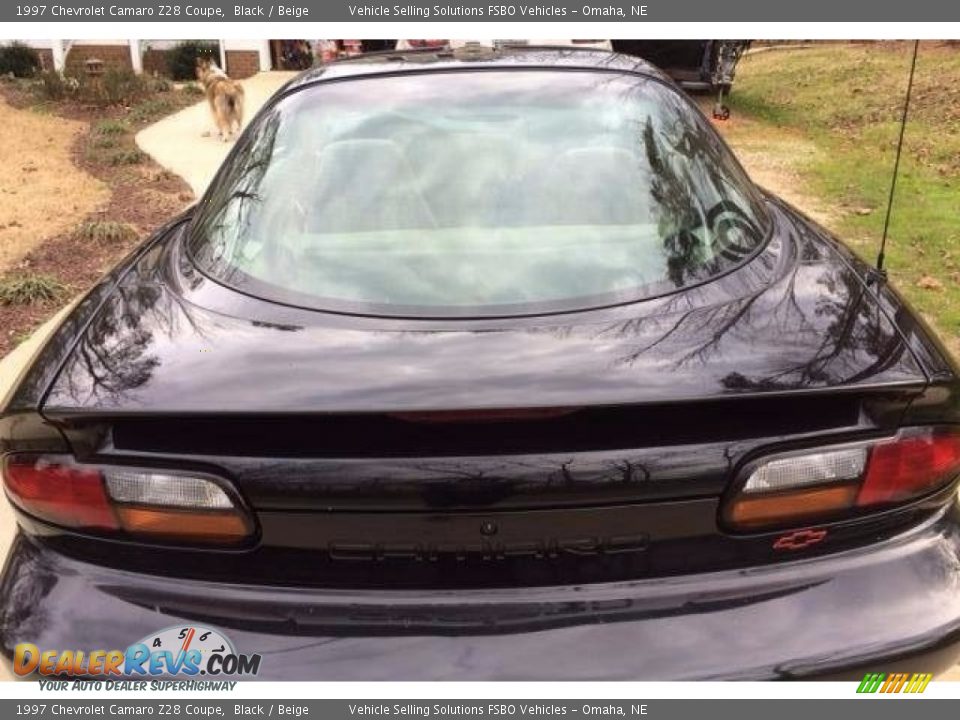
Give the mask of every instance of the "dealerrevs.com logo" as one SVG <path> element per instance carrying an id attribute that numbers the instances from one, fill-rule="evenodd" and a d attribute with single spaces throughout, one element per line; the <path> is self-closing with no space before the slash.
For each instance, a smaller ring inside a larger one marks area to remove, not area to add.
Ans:
<path id="1" fill-rule="evenodd" d="M 899 693 L 923 693 L 933 676 L 929 673 L 867 673 L 857 689 L 857 693 L 882 693 L 886 694 Z"/>
<path id="2" fill-rule="evenodd" d="M 261 658 L 259 654 L 248 655 L 237 653 L 231 641 L 221 631 L 199 626 L 172 626 L 148 636 L 122 650 L 42 649 L 31 643 L 20 643 L 14 647 L 14 671 L 19 677 L 36 673 L 43 676 L 96 677 L 100 678 L 121 677 L 234 676 L 238 675 L 255 676 L 259 673 Z"/>

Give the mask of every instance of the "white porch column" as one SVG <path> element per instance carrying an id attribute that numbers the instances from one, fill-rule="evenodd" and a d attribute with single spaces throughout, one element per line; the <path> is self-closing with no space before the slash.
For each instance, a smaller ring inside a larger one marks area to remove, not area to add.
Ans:
<path id="1" fill-rule="evenodd" d="M 51 45 L 54 68 L 55 71 L 59 72 L 63 72 L 65 68 L 66 50 L 64 40 L 51 40 Z"/>
<path id="2" fill-rule="evenodd" d="M 136 39 L 132 39 L 128 41 L 132 68 L 136 74 L 140 74 L 143 72 L 143 68 L 141 46 L 141 41 Z"/>
<path id="3" fill-rule="evenodd" d="M 226 61 L 226 57 L 225 40 L 218 40 L 219 51 L 220 61 L 220 69 L 227 73 Z"/>
<path id="4" fill-rule="evenodd" d="M 259 47 L 259 67 L 261 72 L 272 70 L 272 60 L 269 40 L 261 40 Z"/>

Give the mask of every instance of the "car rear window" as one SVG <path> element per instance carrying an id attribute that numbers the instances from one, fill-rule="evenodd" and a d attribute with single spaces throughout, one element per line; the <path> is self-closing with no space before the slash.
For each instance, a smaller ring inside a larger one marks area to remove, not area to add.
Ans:
<path id="1" fill-rule="evenodd" d="M 313 308 L 394 316 L 494 316 L 570 310 L 632 301 L 672 292 L 725 272 L 747 259 L 765 238 L 766 220 L 755 190 L 702 115 L 674 89 L 650 78 L 594 71 L 476 70 L 403 74 L 315 84 L 278 100 L 257 118 L 205 197 L 192 228 L 191 253 L 201 269 L 225 284 L 269 300 Z"/>

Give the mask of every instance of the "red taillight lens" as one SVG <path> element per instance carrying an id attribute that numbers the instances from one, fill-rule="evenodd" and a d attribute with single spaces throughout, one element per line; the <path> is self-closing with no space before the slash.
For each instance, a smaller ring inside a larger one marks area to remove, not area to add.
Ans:
<path id="1" fill-rule="evenodd" d="M 899 438 L 892 441 L 879 443 L 872 448 L 865 476 L 855 504 L 862 506 L 903 501 L 953 478 L 960 469 L 960 435 L 955 431 L 934 430 L 916 436 Z"/>
<path id="2" fill-rule="evenodd" d="M 30 456 L 9 456 L 4 460 L 3 475 L 7 492 L 12 502 L 26 512 L 38 518 L 62 526 L 81 529 L 118 529 L 118 523 L 106 494 L 101 474 L 97 471 L 67 464 L 61 464 Z"/>
<path id="3" fill-rule="evenodd" d="M 723 518 L 726 524 L 736 529 L 755 530 L 814 523 L 840 518 L 859 508 L 881 507 L 906 502 L 943 487 L 960 473 L 960 429 L 952 428 L 910 428 L 889 439 L 824 447 L 771 456 L 749 464 L 744 481 L 724 505 Z"/>
<path id="4" fill-rule="evenodd" d="M 223 482 L 199 475 L 155 470 L 110 466 L 92 466 L 75 463 L 66 457 L 24 455 L 8 455 L 3 462 L 3 480 L 11 501 L 23 511 L 39 519 L 64 527 L 94 531 L 122 531 L 130 534 L 174 541 L 227 544 L 241 541 L 253 534 L 254 526 L 251 517 L 238 503 L 233 493 L 226 490 Z"/>

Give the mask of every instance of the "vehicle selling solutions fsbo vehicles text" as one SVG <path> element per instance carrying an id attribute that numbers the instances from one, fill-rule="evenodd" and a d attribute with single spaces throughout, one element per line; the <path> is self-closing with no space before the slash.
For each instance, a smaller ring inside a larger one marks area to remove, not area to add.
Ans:
<path id="1" fill-rule="evenodd" d="M 352 4 L 347 7 L 351 16 L 362 17 L 416 17 L 426 19 L 433 17 L 470 17 L 474 18 L 533 17 L 554 18 L 579 16 L 586 17 L 646 17 L 648 13 L 648 5 L 631 5 L 627 8 L 611 5 L 585 5 L 578 9 L 571 9 L 550 5 L 531 5 L 491 4 L 485 7 L 468 7 L 457 5 L 357 5 Z"/>
<path id="2" fill-rule="evenodd" d="M 516 715 L 541 717 L 566 715 L 568 710 L 567 706 L 556 704 L 498 703 L 467 705 L 451 703 L 410 703 L 403 704 L 367 703 L 348 704 L 349 715 L 360 716 L 414 716 L 428 718 L 435 716 L 511 716 Z M 623 705 L 611 703 L 607 704 L 586 704 L 572 710 L 585 716 L 598 715 L 640 716 L 648 714 L 648 706 L 644 704 L 631 704 L 628 714 Z"/>

